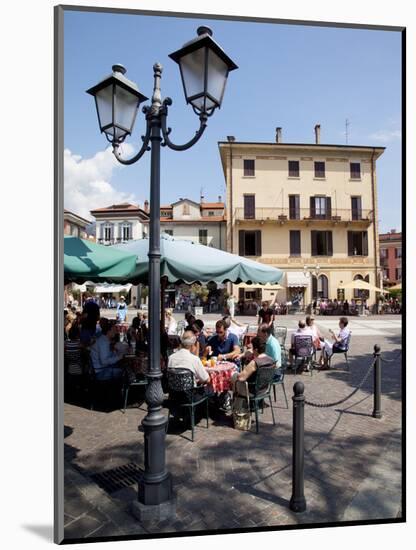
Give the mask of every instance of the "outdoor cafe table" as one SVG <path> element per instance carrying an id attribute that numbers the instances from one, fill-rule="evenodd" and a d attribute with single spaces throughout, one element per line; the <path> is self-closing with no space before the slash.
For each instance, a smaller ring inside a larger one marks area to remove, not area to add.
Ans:
<path id="1" fill-rule="evenodd" d="M 215 393 L 220 393 L 231 389 L 231 378 L 233 374 L 238 370 L 235 364 L 231 362 L 227 362 L 219 362 L 214 366 L 205 366 L 205 368 L 208 373 L 210 377 L 209 385 Z"/>

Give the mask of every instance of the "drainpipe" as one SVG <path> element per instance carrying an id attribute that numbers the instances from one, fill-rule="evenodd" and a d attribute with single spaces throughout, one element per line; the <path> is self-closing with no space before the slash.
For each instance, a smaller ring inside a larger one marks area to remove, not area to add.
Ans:
<path id="1" fill-rule="evenodd" d="M 230 147 L 230 211 L 230 221 L 229 219 L 231 230 L 230 239 L 231 249 L 230 253 L 233 253 L 233 234 L 234 230 L 233 221 L 233 185 L 232 187 L 233 181 L 233 164 L 232 143 L 234 140 L 233 138 L 229 139 Z M 233 286 L 230 282 L 229 289 L 229 294 L 232 295 L 233 293 Z M 228 219 L 227 222 L 228 224 Z"/>
<path id="2" fill-rule="evenodd" d="M 374 252 L 374 259 L 375 263 L 374 267 L 375 275 L 375 285 L 379 287 L 378 276 L 378 266 L 377 243 L 376 211 L 375 188 L 375 165 L 374 161 L 375 153 L 375 149 L 373 146 L 373 150 L 371 158 L 371 174 L 372 194 L 373 216 L 373 230 Z"/>

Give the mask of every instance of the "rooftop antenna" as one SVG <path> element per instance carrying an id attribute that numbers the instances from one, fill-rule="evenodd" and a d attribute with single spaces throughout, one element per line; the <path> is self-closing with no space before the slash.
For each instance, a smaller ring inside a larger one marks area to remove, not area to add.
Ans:
<path id="1" fill-rule="evenodd" d="M 348 119 L 346 119 L 345 122 L 345 135 L 346 143 L 348 146 L 349 133 L 349 129 L 350 123 Z"/>

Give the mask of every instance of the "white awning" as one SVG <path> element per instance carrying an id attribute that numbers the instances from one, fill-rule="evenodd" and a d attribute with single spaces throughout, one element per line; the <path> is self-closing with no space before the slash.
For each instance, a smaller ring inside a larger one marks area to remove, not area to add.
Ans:
<path id="1" fill-rule="evenodd" d="M 107 284 L 96 285 L 93 290 L 94 293 L 118 293 L 124 291 L 128 292 L 131 289 L 132 285 L 131 283 L 125 285 Z"/>
<path id="2" fill-rule="evenodd" d="M 303 273 L 305 272 L 288 272 L 286 273 L 287 281 L 287 286 L 290 287 L 308 287 L 309 285 L 309 278 Z"/>
<path id="3" fill-rule="evenodd" d="M 282 289 L 286 288 L 279 284 L 273 285 L 269 283 L 268 283 L 264 285 L 254 284 L 249 284 L 241 283 L 237 285 L 235 285 L 235 286 L 242 289 L 252 289 L 261 288 L 267 290 L 284 290 Z"/>

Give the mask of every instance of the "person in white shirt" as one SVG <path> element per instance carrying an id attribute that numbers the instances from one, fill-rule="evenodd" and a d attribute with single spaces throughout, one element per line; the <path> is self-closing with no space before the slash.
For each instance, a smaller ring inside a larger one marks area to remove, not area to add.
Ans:
<path id="1" fill-rule="evenodd" d="M 166 322 L 165 324 L 167 331 L 168 336 L 175 335 L 177 334 L 177 322 L 173 316 L 172 310 L 170 309 L 166 309 L 165 312 Z"/>
<path id="2" fill-rule="evenodd" d="M 324 342 L 324 346 L 323 357 L 324 355 L 323 365 L 321 368 L 325 370 L 329 368 L 329 359 L 333 353 L 341 353 L 347 351 L 348 347 L 348 342 L 350 337 L 351 331 L 347 329 L 348 323 L 348 319 L 345 317 L 341 317 L 339 320 L 339 326 L 340 330 L 337 335 L 330 329 L 329 331 L 333 340 L 333 342 L 326 340 Z"/>
<path id="3" fill-rule="evenodd" d="M 240 341 L 243 336 L 247 330 L 247 325 L 240 324 L 229 316 L 223 317 L 223 319 L 226 324 L 228 332 L 236 335 L 239 341 Z"/>
<path id="4" fill-rule="evenodd" d="M 183 333 L 181 340 L 182 348 L 171 355 L 170 356 L 168 362 L 168 369 L 189 369 L 194 375 L 195 387 L 198 384 L 206 384 L 209 380 L 209 375 L 198 356 L 196 355 L 197 345 L 196 346 L 197 339 L 195 335 L 192 331 L 188 330 Z"/>

